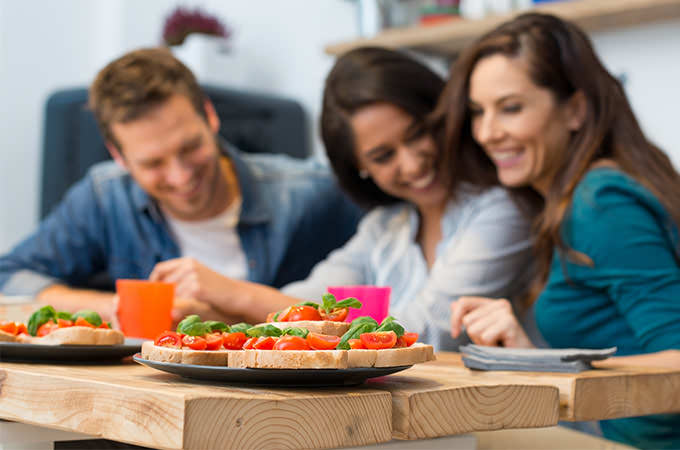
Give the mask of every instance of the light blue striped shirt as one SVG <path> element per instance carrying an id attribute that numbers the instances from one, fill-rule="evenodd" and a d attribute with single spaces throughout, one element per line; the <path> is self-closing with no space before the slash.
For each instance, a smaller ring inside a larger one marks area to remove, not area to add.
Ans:
<path id="1" fill-rule="evenodd" d="M 435 264 L 429 269 L 416 239 L 419 223 L 419 216 L 414 206 L 406 203 L 374 209 L 364 217 L 354 237 L 316 266 L 307 279 L 290 284 L 282 289 L 285 293 L 296 297 L 318 301 L 329 285 L 371 285 L 392 286 L 390 313 L 409 331 L 420 333 L 419 341 L 431 344 L 438 350 L 456 350 L 461 342 L 450 337 L 450 304 L 460 296 L 468 295 L 512 298 L 524 289 L 528 281 L 531 243 L 529 239 L 530 224 L 510 198 L 506 190 L 496 187 L 478 194 L 463 188 L 456 200 L 449 202 L 442 219 L 442 239 L 437 247 Z M 534 326 L 528 323 L 530 336 Z"/>

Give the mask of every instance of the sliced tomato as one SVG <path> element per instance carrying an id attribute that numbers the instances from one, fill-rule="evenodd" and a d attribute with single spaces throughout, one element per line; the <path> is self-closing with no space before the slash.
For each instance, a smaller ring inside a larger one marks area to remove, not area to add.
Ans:
<path id="1" fill-rule="evenodd" d="M 297 336 L 291 335 L 287 335 L 279 338 L 273 346 L 272 350 L 312 350 L 304 338 Z"/>
<path id="2" fill-rule="evenodd" d="M 211 333 L 204 336 L 204 338 L 206 341 L 206 350 L 218 350 L 222 348 L 223 342 L 223 338 L 222 333 L 218 332 L 214 332 L 216 333 Z"/>
<path id="3" fill-rule="evenodd" d="M 280 316 L 278 321 L 286 321 L 290 322 L 297 321 L 314 321 L 321 320 L 321 316 L 316 308 L 309 306 L 301 306 L 298 305 L 290 307 L 290 310 L 286 316 L 286 320 L 282 320 Z"/>
<path id="4" fill-rule="evenodd" d="M 195 336 L 185 335 L 182 339 L 182 345 L 188 347 L 193 350 L 205 350 L 207 347 L 207 342 L 205 338 L 199 336 Z"/>
<path id="5" fill-rule="evenodd" d="M 266 323 L 269 323 L 274 322 L 274 319 L 273 319 L 276 312 L 272 312 L 268 314 L 266 319 Z"/>
<path id="6" fill-rule="evenodd" d="M 411 346 L 413 344 L 417 341 L 418 337 L 418 333 L 413 332 L 403 333 L 405 334 L 401 337 L 403 338 L 405 342 L 407 347 Z"/>
<path id="7" fill-rule="evenodd" d="M 252 349 L 254 348 L 254 343 L 259 339 L 255 337 L 250 337 L 252 338 L 248 338 L 244 343 L 242 348 L 245 350 Z"/>
<path id="8" fill-rule="evenodd" d="M 160 346 L 178 348 L 182 347 L 182 336 L 176 332 L 170 331 L 165 331 L 156 337 L 154 344 Z"/>
<path id="9" fill-rule="evenodd" d="M 6 321 L 1 321 L 0 324 L 0 330 L 12 335 L 17 335 L 18 333 L 18 327 L 16 322 Z"/>
<path id="10" fill-rule="evenodd" d="M 350 349 L 366 349 L 366 348 L 360 339 L 349 339 L 347 342 L 350 347 Z"/>
<path id="11" fill-rule="evenodd" d="M 28 334 L 27 326 L 23 323 L 19 323 L 17 326 L 17 335 L 20 334 Z"/>
<path id="12" fill-rule="evenodd" d="M 244 332 L 233 332 L 231 333 L 223 333 L 223 345 L 225 349 L 238 350 L 244 348 L 244 345 L 248 339 Z"/>
<path id="13" fill-rule="evenodd" d="M 105 329 L 110 329 L 110 328 L 107 322 L 102 322 L 99 327 L 96 328 Z"/>
<path id="14" fill-rule="evenodd" d="M 328 350 L 335 349 L 340 341 L 342 337 L 309 332 L 306 338 L 306 341 L 309 346 L 310 347 L 315 350 Z"/>
<path id="15" fill-rule="evenodd" d="M 88 322 L 85 318 L 81 317 L 77 317 L 77 318 L 74 324 L 72 325 L 77 326 L 82 326 L 91 328 L 95 328 L 95 326 Z"/>
<path id="16" fill-rule="evenodd" d="M 403 348 L 408 347 L 408 346 L 406 342 L 403 337 L 404 336 L 399 336 L 401 337 L 398 337 L 395 344 L 393 348 Z"/>
<path id="17" fill-rule="evenodd" d="M 345 320 L 349 312 L 349 308 L 336 308 L 327 313 L 323 309 L 318 310 L 322 320 L 334 321 L 341 322 Z"/>
<path id="18" fill-rule="evenodd" d="M 260 350 L 272 350 L 277 340 L 278 339 L 268 336 L 263 336 L 258 338 L 254 343 L 252 348 Z"/>
<path id="19" fill-rule="evenodd" d="M 64 319 L 57 318 L 57 324 L 59 328 L 65 328 L 73 326 L 73 321 Z"/>
<path id="20" fill-rule="evenodd" d="M 37 331 L 37 337 L 41 337 L 45 336 L 49 334 L 53 331 L 57 329 L 58 329 L 58 325 L 51 321 L 49 321 L 39 327 Z"/>
<path id="21" fill-rule="evenodd" d="M 284 322 L 288 321 L 288 317 L 293 307 L 291 306 L 290 306 L 281 311 L 276 319 L 276 322 Z M 272 316 L 272 321 L 274 321 L 273 317 L 276 313 L 275 312 Z"/>
<path id="22" fill-rule="evenodd" d="M 389 331 L 385 332 L 380 332 L 364 333 L 360 335 L 360 339 L 364 346 L 368 349 L 386 349 L 394 347 L 397 341 L 397 334 L 393 331 Z"/>

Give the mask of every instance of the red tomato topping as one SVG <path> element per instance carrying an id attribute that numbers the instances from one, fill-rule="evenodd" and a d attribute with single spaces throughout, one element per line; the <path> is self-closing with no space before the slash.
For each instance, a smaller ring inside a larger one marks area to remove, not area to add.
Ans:
<path id="1" fill-rule="evenodd" d="M 286 335 L 279 338 L 273 346 L 272 350 L 312 350 L 304 338 L 297 336 L 290 335 Z"/>
<path id="2" fill-rule="evenodd" d="M 350 347 L 350 349 L 366 349 L 366 348 L 360 339 L 349 339 L 347 342 Z"/>
<path id="3" fill-rule="evenodd" d="M 188 347 L 193 350 L 205 350 L 207 347 L 207 342 L 205 338 L 199 336 L 195 336 L 185 335 L 182 339 L 182 345 Z"/>
<path id="4" fill-rule="evenodd" d="M 37 337 L 41 337 L 45 336 L 49 334 L 53 331 L 57 329 L 58 329 L 58 325 L 51 321 L 49 321 L 39 327 L 37 331 Z"/>
<path id="5" fill-rule="evenodd" d="M 253 349 L 255 347 L 253 347 L 258 338 L 252 337 L 246 340 L 242 348 L 245 350 L 249 349 Z"/>
<path id="6" fill-rule="evenodd" d="M 410 346 L 417 341 L 418 337 L 418 333 L 413 332 L 403 333 L 405 334 L 401 337 L 403 338 L 408 348 Z"/>
<path id="7" fill-rule="evenodd" d="M 274 319 L 273 319 L 276 312 L 272 312 L 268 314 L 266 319 L 266 323 L 269 323 L 274 322 Z"/>
<path id="8" fill-rule="evenodd" d="M 85 319 L 82 317 L 77 317 L 75 322 L 74 325 L 75 326 L 82 326 L 91 328 L 95 328 L 95 326 L 91 324 Z"/>
<path id="9" fill-rule="evenodd" d="M 327 313 L 321 309 L 319 311 L 322 320 L 335 321 L 340 322 L 344 321 L 347 316 L 349 312 L 349 308 L 336 308 Z"/>
<path id="10" fill-rule="evenodd" d="M 408 346 L 406 342 L 403 337 L 404 336 L 399 336 L 401 337 L 398 337 L 394 346 L 394 348 L 404 348 Z"/>
<path id="11" fill-rule="evenodd" d="M 223 342 L 223 337 L 221 333 L 217 332 L 218 333 L 212 333 L 205 336 L 206 344 L 207 342 L 206 349 L 209 350 L 218 350 L 222 348 Z"/>
<path id="12" fill-rule="evenodd" d="M 360 339 L 364 346 L 368 349 L 386 349 L 391 348 L 395 346 L 397 339 L 397 334 L 393 331 L 388 331 L 386 332 L 380 332 L 364 333 L 360 335 Z"/>
<path id="13" fill-rule="evenodd" d="M 18 327 L 16 323 L 15 322 L 5 321 L 1 321 L 0 324 L 0 330 L 12 335 L 17 335 L 18 333 Z"/>
<path id="14" fill-rule="evenodd" d="M 182 339 L 181 335 L 175 332 L 171 331 L 166 331 L 157 336 L 154 342 L 155 345 L 167 347 L 180 348 Z"/>
<path id="15" fill-rule="evenodd" d="M 335 336 L 315 333 L 309 332 L 306 338 L 306 341 L 309 346 L 310 347 L 315 350 L 331 350 L 336 348 L 341 339 L 341 336 Z"/>
<path id="16" fill-rule="evenodd" d="M 283 322 L 288 321 L 288 317 L 291 311 L 292 307 L 292 306 L 286 308 L 279 313 L 277 319 L 276 317 L 276 322 Z M 272 321 L 274 321 L 274 316 L 277 313 L 273 313 L 272 316 Z"/>
<path id="17" fill-rule="evenodd" d="M 251 348 L 261 350 L 272 350 L 277 340 L 277 339 L 267 336 L 263 336 L 258 338 L 253 344 Z"/>
<path id="18" fill-rule="evenodd" d="M 244 345 L 248 339 L 244 332 L 233 332 L 231 333 L 223 333 L 223 345 L 225 349 L 238 350 L 244 348 Z"/>
<path id="19" fill-rule="evenodd" d="M 96 328 L 105 329 L 110 329 L 109 325 L 105 322 L 102 322 L 99 327 Z"/>
<path id="20" fill-rule="evenodd" d="M 73 321 L 59 318 L 58 320 L 57 318 L 57 324 L 59 328 L 65 328 L 73 326 Z"/>
<path id="21" fill-rule="evenodd" d="M 20 334 L 28 334 L 27 326 L 23 323 L 19 323 L 17 326 L 17 335 Z"/>
<path id="22" fill-rule="evenodd" d="M 296 306 L 291 306 L 286 318 L 286 320 L 282 320 L 280 316 L 278 321 L 286 321 L 290 322 L 297 321 L 312 321 L 321 320 L 321 316 L 316 308 L 309 306 Z"/>

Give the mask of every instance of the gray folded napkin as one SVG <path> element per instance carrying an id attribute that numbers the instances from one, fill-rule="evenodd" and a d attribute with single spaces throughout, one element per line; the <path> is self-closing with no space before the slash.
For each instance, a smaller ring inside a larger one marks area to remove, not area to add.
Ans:
<path id="1" fill-rule="evenodd" d="M 617 348 L 613 347 L 605 349 L 522 349 L 482 346 L 474 344 L 470 344 L 459 347 L 465 367 L 481 370 L 505 370 L 528 371 L 561 372 L 578 372 L 591 369 L 591 362 L 608 358 L 616 352 Z"/>

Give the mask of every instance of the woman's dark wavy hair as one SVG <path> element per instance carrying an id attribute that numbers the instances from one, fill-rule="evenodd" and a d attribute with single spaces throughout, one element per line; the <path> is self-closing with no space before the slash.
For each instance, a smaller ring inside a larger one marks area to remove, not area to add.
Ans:
<path id="1" fill-rule="evenodd" d="M 358 203 L 367 208 L 394 203 L 402 200 L 384 193 L 370 178 L 362 179 L 358 173 L 358 165 L 355 154 L 355 139 L 350 122 L 351 116 L 364 106 L 380 103 L 387 103 L 397 106 L 414 118 L 416 127 L 423 126 L 426 118 L 434 109 L 444 86 L 444 80 L 428 67 L 402 52 L 376 47 L 363 47 L 347 52 L 338 58 L 326 79 L 324 91 L 320 125 L 322 137 L 330 163 L 342 188 Z"/>
<path id="2" fill-rule="evenodd" d="M 505 23 L 483 36 L 464 51 L 452 67 L 451 76 L 432 119 L 443 131 L 446 163 L 454 174 L 461 159 L 473 159 L 488 165 L 492 164 L 478 144 L 472 139 L 468 92 L 470 75 L 479 61 L 491 55 L 500 54 L 513 58 L 518 57 L 526 61 L 530 77 L 536 85 L 550 90 L 557 102 L 564 102 L 577 92 L 583 92 L 588 106 L 583 128 L 573 133 L 568 148 L 559 155 L 559 168 L 544 199 L 545 204 L 535 223 L 535 245 L 538 267 L 531 291 L 534 300 L 547 279 L 555 247 L 573 261 L 592 266 L 592 261 L 588 256 L 567 247 L 560 235 L 560 227 L 571 204 L 574 190 L 595 161 L 606 158 L 616 162 L 620 169 L 635 179 L 657 196 L 676 224 L 680 226 L 680 178 L 666 154 L 645 137 L 633 113 L 620 82 L 606 70 L 596 55 L 586 34 L 574 24 L 550 15 L 529 12 Z"/>

